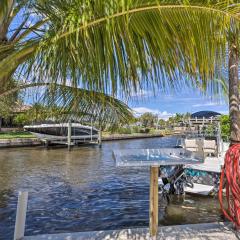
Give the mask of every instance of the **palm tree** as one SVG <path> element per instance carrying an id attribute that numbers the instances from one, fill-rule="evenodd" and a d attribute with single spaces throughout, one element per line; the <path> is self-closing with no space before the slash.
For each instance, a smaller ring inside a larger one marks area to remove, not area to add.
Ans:
<path id="1" fill-rule="evenodd" d="M 14 44 L 14 49 L 11 53 L 12 43 L 0 48 L 0 55 L 5 56 L 0 65 L 0 77 L 4 79 L 15 71 L 17 67 L 22 66 L 23 71 L 28 73 L 33 70 L 38 74 L 33 77 L 40 82 L 47 78 L 53 83 L 66 84 L 67 76 L 71 76 L 71 85 L 75 87 L 80 85 L 84 88 L 114 94 L 130 95 L 132 90 L 147 87 L 155 88 L 159 87 L 164 88 L 168 87 L 179 88 L 186 84 L 190 84 L 203 90 L 219 91 L 219 84 L 211 80 L 227 78 L 223 67 L 227 64 L 226 52 L 228 40 L 234 42 L 228 46 L 236 46 L 230 31 L 235 31 L 232 26 L 234 22 L 239 22 L 238 12 L 240 4 L 230 5 L 228 1 L 174 1 L 110 1 L 68 1 L 53 0 L 49 1 L 34 1 L 34 11 L 38 12 L 40 19 L 34 28 L 45 32 L 37 36 L 30 41 L 24 41 L 19 44 Z M 239 139 L 237 120 L 238 116 L 236 107 L 230 107 L 231 119 L 236 122 L 232 125 L 232 138 Z M 234 49 L 229 48 L 230 60 L 236 59 Z M 7 13 L 11 12 L 13 1 L 4 0 L 10 8 Z M 238 73 L 235 68 L 229 68 L 229 75 L 232 80 L 232 72 Z M 233 99 L 239 99 L 235 92 Z M 32 31 L 28 29 L 24 36 Z M 230 106 L 236 105 L 230 101 Z M 6 64 L 10 67 L 6 70 Z M 232 90 L 238 87 L 231 87 Z"/>
<path id="2" fill-rule="evenodd" d="M 238 70 L 238 51 L 239 3 L 219 0 L 205 1 L 190 0 L 186 1 L 163 1 L 159 0 L 127 1 L 83 1 L 50 0 L 34 6 L 48 22 L 48 28 L 47 35 L 37 48 L 34 63 L 28 68 L 38 73 L 37 78 L 40 80 L 47 77 L 50 81 L 65 84 L 67 74 L 71 75 L 72 79 L 71 84 L 75 87 L 80 85 L 85 88 L 115 95 L 120 94 L 126 96 L 131 95 L 132 89 L 137 90 L 145 88 L 155 89 L 160 88 L 165 89 L 169 87 L 176 90 L 186 85 L 191 85 L 204 91 L 214 93 L 222 91 L 220 82 L 226 82 L 226 68 L 228 64 L 229 74 L 230 112 L 232 122 L 231 127 L 231 137 L 234 142 L 240 141 L 239 115 Z M 8 64 L 12 62 L 11 56 L 5 60 Z"/>
<path id="3" fill-rule="evenodd" d="M 0 76 L 0 94 L 4 90 L 4 86 L 13 76 L 16 70 L 23 62 L 27 61 L 33 52 L 31 50 L 35 45 L 39 43 L 40 37 L 39 37 L 44 29 L 42 27 L 44 24 L 45 20 L 43 19 L 32 20 L 32 13 L 28 8 L 28 2 L 30 1 L 25 0 L 21 1 L 9 0 L 2 0 L 0 3 L 0 63 L 5 64 L 5 59 L 9 56 L 15 55 L 13 62 L 10 67 L 9 65 L 7 70 L 5 65 L 5 69 L 2 69 L 2 76 Z M 23 15 L 20 19 L 19 15 Z"/>
<path id="4" fill-rule="evenodd" d="M 58 105 L 58 118 L 67 118 L 66 112 L 74 112 L 80 119 L 87 116 L 96 121 L 101 121 L 103 125 L 106 120 L 110 123 L 124 122 L 129 121 L 132 117 L 131 110 L 122 102 L 114 98 L 95 91 L 90 91 L 77 87 L 69 87 L 43 80 L 36 82 L 25 75 L 28 81 L 22 81 L 22 72 L 26 72 L 26 67 L 31 64 L 36 50 L 46 33 L 45 25 L 48 19 L 40 15 L 35 15 L 38 13 L 32 4 L 38 1 L 25 1 L 4 0 L 0 2 L 0 63 L 5 66 L 0 75 L 0 93 L 1 101 L 8 102 L 15 96 L 18 91 L 29 88 L 44 87 L 44 93 L 42 97 L 42 103 L 49 107 Z M 10 84 L 15 76 L 18 80 L 18 85 L 14 84 Z M 9 58 L 12 60 L 11 63 L 6 63 Z M 24 17 L 19 18 L 19 13 Z M 6 64 L 9 64 L 7 69 Z"/>

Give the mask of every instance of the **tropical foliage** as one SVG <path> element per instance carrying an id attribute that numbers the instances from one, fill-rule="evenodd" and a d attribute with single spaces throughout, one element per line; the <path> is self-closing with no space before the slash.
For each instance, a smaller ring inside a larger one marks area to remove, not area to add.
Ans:
<path id="1" fill-rule="evenodd" d="M 227 51 L 233 47 L 238 48 L 239 8 L 239 1 L 219 0 L 181 0 L 177 1 L 169 0 L 148 0 L 134 1 L 126 0 L 122 1 L 114 0 L 95 1 L 85 0 L 78 1 L 74 0 L 41 0 L 37 1 L 30 1 L 26 9 L 30 9 L 26 14 L 34 12 L 37 16 L 37 22 L 25 33 L 24 29 L 18 33 L 23 38 L 16 37 L 14 42 L 10 41 L 8 37 L 0 47 L 0 77 L 2 81 L 17 69 L 18 74 L 26 76 L 34 82 L 45 82 L 72 86 L 109 94 L 113 96 L 130 96 L 133 90 L 137 91 L 144 88 L 157 89 L 180 89 L 186 84 L 211 92 L 222 92 L 222 88 L 226 89 L 226 67 L 228 63 Z M 2 22 L 11 18 L 10 10 L 4 11 L 7 15 Z M 12 6 L 11 1 L 4 0 L 5 4 L 3 10 L 8 6 Z M 21 3 L 26 1 L 16 1 L 17 5 Z"/>
<path id="2" fill-rule="evenodd" d="M 17 99 L 13 98 L 20 90 L 28 88 L 39 87 L 35 92 L 39 91 L 44 92 L 43 96 L 39 99 L 44 106 L 44 110 L 38 113 L 43 115 L 39 116 L 32 115 L 32 121 L 36 120 L 45 119 L 48 115 L 54 116 L 58 115 L 59 121 L 69 117 L 69 112 L 74 113 L 74 117 L 80 120 L 83 118 L 91 118 L 91 121 L 102 121 L 104 125 L 107 120 L 109 124 L 120 122 L 125 122 L 132 118 L 130 110 L 126 105 L 118 100 L 111 97 L 95 91 L 89 91 L 78 87 L 72 88 L 49 82 L 48 80 L 42 79 L 36 83 L 33 79 L 37 76 L 35 71 L 33 76 L 29 76 L 27 69 L 32 64 L 37 64 L 33 61 L 36 48 L 47 34 L 46 24 L 47 20 L 40 15 L 33 6 L 38 1 L 4 1 L 0 2 L 0 62 L 4 67 L 1 72 L 0 77 L 0 84 L 1 116 L 6 116 L 6 111 L 12 108 Z M 10 86 L 12 76 L 15 76 L 18 80 L 17 84 Z M 16 118 L 16 121 L 23 121 L 25 117 L 24 114 Z M 24 75 L 28 81 L 22 80 Z M 12 62 L 6 62 L 9 58 Z M 36 109 L 36 105 L 31 109 Z M 71 75 L 67 78 L 71 79 Z M 9 66 L 6 68 L 6 63 Z M 53 115 L 53 108 L 55 110 Z"/>
<path id="3" fill-rule="evenodd" d="M 52 86 L 45 88 L 40 100 L 41 104 L 37 103 L 32 106 L 27 112 L 16 117 L 15 121 L 20 123 L 22 121 L 23 124 L 43 121 L 47 120 L 62 121 L 66 121 L 70 118 L 73 120 L 87 123 L 91 123 L 91 122 L 97 126 L 102 128 L 108 124 L 113 125 L 129 122 L 133 117 L 131 110 L 122 102 L 112 97 L 99 93 L 82 89 L 76 89 L 71 87 L 58 85 L 53 88 Z"/>
<path id="4" fill-rule="evenodd" d="M 221 134 L 224 141 L 228 141 L 230 137 L 230 120 L 229 115 L 223 115 L 220 117 L 221 129 Z"/>
<path id="5" fill-rule="evenodd" d="M 19 91 L 15 91 L 10 94 L 3 96 L 0 99 L 0 117 L 5 117 L 3 118 L 9 117 L 12 113 L 14 108 L 21 103 L 21 97 Z M 16 87 L 17 86 L 17 82 L 15 80 L 11 79 L 5 84 L 3 92 L 4 91 L 7 91 Z M 1 125 L 0 127 L 1 129 Z"/>
<path id="6" fill-rule="evenodd" d="M 40 19 L 37 24 L 43 26 L 41 37 L 37 36 L 29 41 L 22 41 L 14 46 L 14 52 L 10 51 L 14 44 L 8 44 L 2 49 L 1 54 L 9 52 L 0 65 L 0 76 L 4 76 L 24 62 L 21 73 L 30 73 L 34 68 L 35 80 L 51 79 L 51 82 L 66 83 L 67 77 L 71 76 L 70 82 L 72 86 L 82 86 L 87 89 L 105 92 L 128 94 L 134 88 L 135 90 L 146 87 L 160 87 L 164 88 L 168 86 L 176 88 L 181 87 L 185 84 L 191 84 L 205 89 L 209 86 L 207 81 L 215 79 L 220 80 L 225 76 L 224 67 L 227 63 L 226 50 L 231 18 L 238 19 L 239 4 L 230 5 L 229 1 L 162 1 L 158 0 L 126 1 L 111 0 L 99 1 L 49 0 L 51 1 L 34 1 L 32 8 L 37 12 Z M 219 90 L 214 83 L 209 90 Z M 9 69 L 4 69 L 6 64 L 10 64 Z M 26 58 L 28 62 L 28 67 L 26 70 Z"/>
<path id="7" fill-rule="evenodd" d="M 221 79 L 224 73 L 222 69 L 227 63 L 226 54 L 227 32 L 230 26 L 230 16 L 234 16 L 239 7 L 226 8 L 227 1 L 219 1 L 218 5 L 215 1 L 156 1 L 69 1 L 57 1 L 44 1 L 37 5 L 37 9 L 48 22 L 48 30 L 44 40 L 34 46 L 37 55 L 30 65 L 38 74 L 37 78 L 40 80 L 49 77 L 54 81 L 65 83 L 68 75 L 72 77 L 71 84 L 75 86 L 81 84 L 85 87 L 100 91 L 117 93 L 123 90 L 126 95 L 132 88 L 137 89 L 155 84 L 160 87 L 171 86 L 175 88 L 180 87 L 183 83 L 190 84 L 206 89 L 208 80 L 215 78 Z M 11 62 L 12 57 L 5 60 Z"/>
<path id="8" fill-rule="evenodd" d="M 147 127 L 154 127 L 156 124 L 158 119 L 157 115 L 152 114 L 154 113 L 147 112 L 143 114 L 142 114 L 140 118 L 139 119 L 140 123 L 141 121 L 142 126 L 146 128 Z"/>

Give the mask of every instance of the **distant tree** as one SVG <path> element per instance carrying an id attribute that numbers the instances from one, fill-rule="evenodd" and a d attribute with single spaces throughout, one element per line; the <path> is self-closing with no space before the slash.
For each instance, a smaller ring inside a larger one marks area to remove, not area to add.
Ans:
<path id="1" fill-rule="evenodd" d="M 157 121 L 157 116 L 152 113 L 148 112 L 144 113 L 139 119 L 139 120 L 145 128 L 148 127 L 154 127 L 154 125 Z"/>
<path id="2" fill-rule="evenodd" d="M 30 123 L 29 115 L 26 113 L 21 113 L 17 115 L 16 115 L 13 120 L 14 124 L 18 126 L 24 126 L 26 124 Z"/>
<path id="3" fill-rule="evenodd" d="M 162 119 L 159 119 L 158 122 L 158 126 L 161 127 L 165 127 L 166 125 L 166 121 Z"/>
<path id="4" fill-rule="evenodd" d="M 173 115 L 171 118 L 170 116 L 167 122 L 168 127 L 169 126 L 173 126 L 175 123 L 175 118 Z"/>
<path id="5" fill-rule="evenodd" d="M 230 137 L 230 120 L 229 115 L 223 115 L 220 117 L 221 129 L 221 134 L 224 141 L 228 141 Z"/>
<path id="6" fill-rule="evenodd" d="M 14 108 L 18 105 L 22 103 L 22 100 L 18 90 L 6 96 L 1 96 L 0 99 L 0 130 L 1 132 L 2 123 L 2 119 L 10 117 L 13 113 Z M 6 91 L 17 86 L 17 82 L 13 79 L 11 77 L 5 86 L 2 86 L 1 90 L 4 91 Z"/>
<path id="7" fill-rule="evenodd" d="M 176 116 L 175 114 L 174 119 L 176 123 L 183 120 L 184 116 L 184 114 L 176 113 Z"/>
<path id="8" fill-rule="evenodd" d="M 185 122 L 189 122 L 188 121 L 191 117 L 191 113 L 188 112 L 184 114 L 183 119 Z"/>

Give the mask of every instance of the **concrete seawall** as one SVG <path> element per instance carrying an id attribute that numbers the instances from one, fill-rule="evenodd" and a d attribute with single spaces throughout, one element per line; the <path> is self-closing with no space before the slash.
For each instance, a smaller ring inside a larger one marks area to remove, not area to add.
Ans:
<path id="1" fill-rule="evenodd" d="M 33 146 L 37 146 L 41 145 L 41 141 L 37 140 L 39 139 L 31 138 L 18 138 L 14 139 L 0 139 L 0 148 L 13 147 L 20 147 Z"/>
<path id="2" fill-rule="evenodd" d="M 148 138 L 163 137 L 168 135 L 158 134 L 120 134 L 122 135 L 117 134 L 113 134 L 108 136 L 103 136 L 102 139 L 102 141 L 106 141 L 119 140 L 138 139 L 144 138 Z"/>
<path id="3" fill-rule="evenodd" d="M 15 147 L 30 147 L 42 145 L 42 143 L 39 139 L 33 138 L 15 138 L 13 139 L 0 139 L 0 148 Z M 132 134 L 120 134 L 122 135 L 116 134 L 112 134 L 114 135 L 104 136 L 102 137 L 102 141 L 107 141 L 124 140 L 137 139 L 150 138 L 154 138 L 168 136 L 177 135 L 175 134 Z"/>

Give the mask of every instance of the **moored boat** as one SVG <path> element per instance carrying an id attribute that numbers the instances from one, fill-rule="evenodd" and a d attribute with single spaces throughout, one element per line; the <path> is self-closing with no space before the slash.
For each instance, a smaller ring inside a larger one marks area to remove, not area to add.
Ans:
<path id="1" fill-rule="evenodd" d="M 69 134 L 68 136 L 69 123 L 52 123 L 48 124 L 40 124 L 34 125 L 24 126 L 24 129 L 30 132 L 38 138 L 43 141 L 67 141 Z M 78 123 L 71 123 L 70 127 L 71 129 L 71 141 L 77 142 L 86 141 L 94 141 L 98 140 L 99 135 L 99 131 L 95 128 L 90 126 L 86 126 Z"/>
<path id="2" fill-rule="evenodd" d="M 207 195 L 215 195 L 218 191 L 220 176 L 222 167 L 224 163 L 224 157 L 229 145 L 229 143 L 223 141 L 221 137 L 220 124 L 218 119 L 211 121 L 209 121 L 207 125 L 205 119 L 195 119 L 196 122 L 201 125 L 201 129 L 206 129 L 209 125 L 214 123 L 215 126 L 212 125 L 214 134 L 208 135 L 204 132 L 193 132 L 184 136 L 180 140 L 176 146 L 176 148 L 184 148 L 185 150 L 193 152 L 205 160 L 203 163 L 196 165 L 188 165 L 172 167 L 162 167 L 159 176 L 159 185 L 162 191 L 168 191 L 168 189 L 171 189 L 171 193 L 178 194 L 188 193 L 192 194 Z"/>

